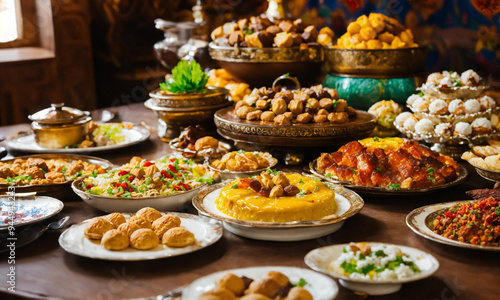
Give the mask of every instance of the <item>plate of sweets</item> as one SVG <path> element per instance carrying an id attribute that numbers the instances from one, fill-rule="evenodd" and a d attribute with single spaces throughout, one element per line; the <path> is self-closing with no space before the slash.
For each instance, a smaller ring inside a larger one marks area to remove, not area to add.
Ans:
<path id="1" fill-rule="evenodd" d="M 306 240 L 326 235 L 339 230 L 345 220 L 358 213 L 364 205 L 362 198 L 352 191 L 337 185 L 327 183 L 315 178 L 295 173 L 287 173 L 269 169 L 252 178 L 240 178 L 233 180 L 227 180 L 204 189 L 193 198 L 193 204 L 200 214 L 222 221 L 226 229 L 237 235 L 260 240 L 283 241 L 291 241 Z"/>

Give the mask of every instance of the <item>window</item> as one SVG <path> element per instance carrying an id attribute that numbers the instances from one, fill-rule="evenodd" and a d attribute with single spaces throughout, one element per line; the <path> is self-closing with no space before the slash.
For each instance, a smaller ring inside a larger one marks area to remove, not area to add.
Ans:
<path id="1" fill-rule="evenodd" d="M 22 28 L 22 17 L 20 4 L 20 0 L 0 0 L 0 43 L 11 42 L 22 38 L 23 31 Z"/>

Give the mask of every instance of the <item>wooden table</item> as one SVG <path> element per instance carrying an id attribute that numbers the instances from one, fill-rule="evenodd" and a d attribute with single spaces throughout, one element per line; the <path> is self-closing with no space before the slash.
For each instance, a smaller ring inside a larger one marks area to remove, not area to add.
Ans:
<path id="1" fill-rule="evenodd" d="M 228 232 L 215 244 L 198 252 L 176 257 L 151 261 L 131 262 L 116 262 L 90 259 L 66 253 L 58 244 L 57 240 L 62 231 L 49 231 L 33 243 L 16 250 L 17 294 L 9 294 L 6 274 L 8 254 L 0 254 L 0 267 L 3 276 L 0 282 L 0 298 L 14 298 L 21 295 L 32 298 L 99 299 L 131 298 L 154 296 L 187 284 L 200 277 L 216 271 L 234 268 L 271 265 L 306 267 L 303 258 L 309 251 L 321 246 L 358 241 L 371 241 L 391 243 L 413 247 L 429 252 L 437 258 L 440 264 L 439 270 L 430 278 L 407 284 L 397 293 L 373 298 L 410 299 L 498 299 L 500 295 L 500 253 L 469 250 L 435 243 L 414 234 L 405 224 L 405 216 L 415 208 L 434 203 L 467 199 L 464 192 L 470 189 L 492 187 L 492 183 L 480 178 L 470 166 L 465 164 L 469 171 L 468 179 L 460 186 L 421 196 L 400 196 L 384 197 L 363 195 L 365 206 L 361 213 L 347 220 L 339 231 L 321 238 L 299 242 L 267 242 L 238 237 Z M 140 155 L 148 159 L 154 159 L 170 152 L 169 147 L 154 134 L 149 140 L 139 145 L 113 152 L 92 154 L 110 160 L 116 164 L 124 164 L 131 156 Z M 66 202 L 64 209 L 54 220 L 66 215 L 71 216 L 71 224 L 104 214 L 84 203 L 76 196 Z M 111 108 L 121 120 L 139 122 L 144 120 L 152 126 L 156 126 L 156 119 L 151 111 L 146 110 L 141 103 Z M 0 135 L 10 136 L 16 131 L 29 129 L 28 124 L 0 127 Z M 340 286 L 339 299 L 359 299 L 364 298 Z M 288 170 L 298 170 L 301 166 L 281 168 Z M 187 208 L 191 212 L 195 212 L 193 208 Z"/>

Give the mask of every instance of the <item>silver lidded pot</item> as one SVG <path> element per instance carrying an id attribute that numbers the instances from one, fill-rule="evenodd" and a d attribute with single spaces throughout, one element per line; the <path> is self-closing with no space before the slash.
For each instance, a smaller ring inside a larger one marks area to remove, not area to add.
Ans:
<path id="1" fill-rule="evenodd" d="M 89 129 L 89 124 L 92 119 L 90 112 L 64 106 L 64 103 L 55 103 L 47 108 L 27 117 L 32 121 L 31 127 L 35 135 L 35 140 L 40 147 L 55 149 L 59 148 L 70 147 L 84 141 Z"/>

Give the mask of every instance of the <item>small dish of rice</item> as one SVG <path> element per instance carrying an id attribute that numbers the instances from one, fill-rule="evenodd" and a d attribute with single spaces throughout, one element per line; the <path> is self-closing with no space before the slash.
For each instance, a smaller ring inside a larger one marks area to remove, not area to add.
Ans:
<path id="1" fill-rule="evenodd" d="M 333 277 L 338 278 L 341 285 L 353 291 L 365 293 L 369 295 L 383 295 L 396 292 L 401 289 L 403 283 L 420 280 L 432 276 L 439 267 L 439 263 L 434 256 L 418 249 L 404 246 L 372 242 L 363 242 L 359 243 L 341 244 L 323 247 L 310 251 L 305 257 L 305 263 L 314 270 L 325 273 Z"/>

